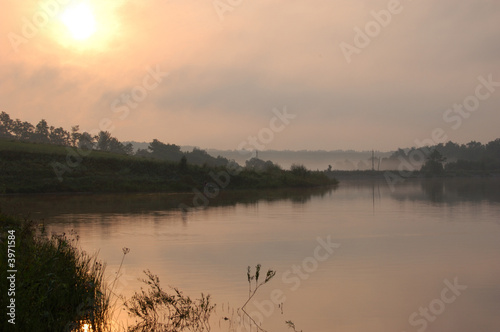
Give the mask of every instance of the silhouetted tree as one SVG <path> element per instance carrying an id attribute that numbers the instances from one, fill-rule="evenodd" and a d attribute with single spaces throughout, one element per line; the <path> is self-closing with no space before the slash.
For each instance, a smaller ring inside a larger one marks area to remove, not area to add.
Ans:
<path id="1" fill-rule="evenodd" d="M 492 158 L 490 159 L 500 160 L 500 138 L 486 144 L 485 149 L 485 151 L 487 155 L 487 157 Z"/>
<path id="2" fill-rule="evenodd" d="M 124 153 L 128 155 L 133 155 L 134 153 L 133 149 L 133 145 L 132 143 L 128 143 L 124 145 L 122 143 Z"/>
<path id="3" fill-rule="evenodd" d="M 280 166 L 275 164 L 270 160 L 266 161 L 265 161 L 255 157 L 250 159 L 245 162 L 245 168 L 250 169 L 261 172 L 264 171 L 272 171 L 277 170 L 282 168 Z"/>
<path id="4" fill-rule="evenodd" d="M 12 134 L 13 122 L 8 114 L 4 112 L 0 112 L 0 137 L 5 138 L 12 138 L 13 136 Z"/>
<path id="5" fill-rule="evenodd" d="M 129 154 L 129 155 L 133 153 L 133 145 L 129 142 L 126 146 L 120 142 L 114 137 L 112 137 L 110 133 L 106 131 L 102 131 L 97 135 L 96 142 L 97 140 L 96 148 L 97 150 L 115 153 L 122 154 Z"/>
<path id="6" fill-rule="evenodd" d="M 390 159 L 407 158 L 407 156 L 406 151 L 400 148 L 392 154 L 389 158 Z"/>
<path id="7" fill-rule="evenodd" d="M 26 141 L 31 139 L 34 133 L 35 129 L 33 125 L 26 121 L 22 122 L 21 120 L 17 119 L 13 122 L 13 126 L 12 131 L 16 138 L 17 139 L 22 141 Z"/>
<path id="8" fill-rule="evenodd" d="M 46 121 L 47 120 L 41 119 L 37 125 L 36 124 L 35 131 L 33 136 L 33 140 L 37 142 L 44 143 L 50 143 L 50 139 L 49 137 L 50 133 L 49 131 L 49 127 Z"/>
<path id="9" fill-rule="evenodd" d="M 178 162 L 182 158 L 183 154 L 180 150 L 180 146 L 172 144 L 167 144 L 163 143 L 156 139 L 155 139 L 148 145 L 148 150 L 151 151 L 151 157 L 164 160 L 174 161 Z"/>
<path id="10" fill-rule="evenodd" d="M 71 145 L 76 147 L 82 135 L 83 134 L 79 133 L 79 125 L 77 125 L 71 127 L 71 135 L 70 133 L 71 139 Z"/>
<path id="11" fill-rule="evenodd" d="M 111 138 L 112 138 L 111 134 L 107 131 L 100 131 L 97 137 L 96 149 L 102 151 L 110 151 L 111 146 Z"/>
<path id="12" fill-rule="evenodd" d="M 70 144 L 70 133 L 66 131 L 61 127 L 55 128 L 52 125 L 50 128 L 49 138 L 49 142 L 53 144 L 60 145 L 69 146 Z"/>
<path id="13" fill-rule="evenodd" d="M 204 150 L 198 148 L 194 148 L 191 152 L 187 152 L 184 154 L 187 158 L 187 161 L 192 164 L 202 165 L 205 164 L 208 166 L 224 166 L 228 164 L 229 160 L 221 156 L 215 158 Z"/>
<path id="14" fill-rule="evenodd" d="M 443 164 L 446 160 L 446 156 L 445 158 L 438 150 L 433 150 L 427 158 L 426 162 L 424 164 L 421 169 L 421 171 L 422 171 L 429 175 L 438 175 L 442 173 L 443 173 L 444 167 L 443 169 Z"/>
<path id="15" fill-rule="evenodd" d="M 83 132 L 79 138 L 77 145 L 80 149 L 87 150 L 91 150 L 94 148 L 95 144 L 95 138 L 91 136 L 88 132 Z"/>

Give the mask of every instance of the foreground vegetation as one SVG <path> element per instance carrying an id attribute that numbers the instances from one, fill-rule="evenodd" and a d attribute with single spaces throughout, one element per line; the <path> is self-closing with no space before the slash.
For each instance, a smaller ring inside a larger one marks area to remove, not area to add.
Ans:
<path id="1" fill-rule="evenodd" d="M 113 292 L 117 277 L 111 282 L 106 282 L 104 275 L 105 266 L 94 256 L 90 256 L 77 247 L 78 236 L 74 234 L 64 234 L 48 237 L 41 226 L 0 214 L 1 231 L 0 236 L 1 261 L 6 263 L 9 244 L 15 243 L 13 266 L 17 272 L 13 273 L 5 268 L 0 271 L 2 294 L 7 295 L 1 297 L 1 306 L 7 309 L 14 298 L 10 316 L 0 321 L 0 331 L 64 332 L 83 331 L 103 332 L 112 331 L 125 331 L 124 327 L 110 325 L 119 299 L 123 299 L 120 295 Z M 127 327 L 127 331 L 210 331 L 209 319 L 215 305 L 211 304 L 209 295 L 193 300 L 174 287 L 171 295 L 161 288 L 158 277 L 147 271 L 148 280 L 143 280 L 148 287 L 147 291 L 142 289 L 124 303 L 129 314 L 136 319 L 136 324 Z M 12 284 L 7 277 L 15 275 L 15 279 Z M 124 247 L 124 255 L 128 254 L 128 249 Z"/>
<path id="2" fill-rule="evenodd" d="M 3 268 L 0 272 L 2 280 L 0 292 L 9 296 L 2 296 L 0 304 L 5 308 L 13 307 L 8 318 L 0 321 L 0 331 L 30 331 L 35 332 L 56 331 L 69 332 L 86 331 L 101 332 L 118 331 L 141 332 L 179 332 L 183 331 L 206 332 L 211 331 L 210 320 L 216 306 L 212 303 L 210 295 L 201 294 L 200 299 L 192 299 L 177 288 L 171 287 L 169 292 L 162 288 L 159 278 L 148 270 L 145 274 L 147 278 L 143 280 L 145 287 L 128 299 L 114 292 L 114 286 L 120 275 L 119 270 L 113 281 L 105 280 L 104 275 L 105 266 L 94 256 L 90 256 L 77 247 L 78 237 L 75 233 L 47 236 L 42 225 L 16 219 L 0 213 L 0 261 L 12 263 L 13 272 Z M 246 311 L 246 306 L 256 294 L 259 288 L 268 283 L 275 276 L 276 271 L 270 269 L 261 278 L 261 266 L 259 263 L 252 274 L 250 265 L 247 270 L 247 279 L 249 286 L 248 300 L 235 312 L 221 318 L 226 324 L 227 331 L 240 331 L 243 324 L 252 330 L 265 331 Z M 114 311 L 121 302 L 135 322 L 129 326 L 113 325 Z M 15 257 L 8 261 L 6 255 L 10 247 Z M 295 329 L 292 321 L 286 321 L 287 325 Z M 129 248 L 123 248 L 124 257 L 129 252 Z M 12 275 L 16 276 L 14 281 L 8 280 Z"/>
<path id="3" fill-rule="evenodd" d="M 103 281 L 104 265 L 95 258 L 77 249 L 76 245 L 77 237 L 62 235 L 47 237 L 43 228 L 31 222 L 25 222 L 0 214 L 1 235 L 0 244 L 0 258 L 3 268 L 7 262 L 8 244 L 16 244 L 11 249 L 14 261 L 9 261 L 17 272 L 13 274 L 4 268 L 0 271 L 1 285 L 1 308 L 7 308 L 14 298 L 14 316 L 6 316 L 1 320 L 0 331 L 74 331 L 86 326 L 97 332 L 108 329 L 109 313 L 109 298 Z M 12 285 L 6 277 L 15 275 L 15 281 Z"/>

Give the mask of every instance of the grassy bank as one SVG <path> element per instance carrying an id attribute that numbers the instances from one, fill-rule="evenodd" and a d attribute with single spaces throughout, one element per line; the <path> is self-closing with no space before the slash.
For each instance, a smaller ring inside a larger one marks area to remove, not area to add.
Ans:
<path id="1" fill-rule="evenodd" d="M 7 318 L 1 320 L 0 331 L 64 331 L 68 332 L 78 330 L 85 326 L 92 328 L 92 331 L 106 331 L 109 313 L 109 297 L 105 293 L 103 282 L 104 267 L 96 258 L 78 250 L 75 244 L 76 239 L 63 235 L 47 237 L 42 227 L 0 214 L 1 233 L 0 231 L 0 258 L 3 268 L 8 263 L 9 269 L 4 268 L 0 271 L 1 287 L 1 306 L 4 310 L 1 315 Z"/>
<path id="2" fill-rule="evenodd" d="M 224 189 L 256 189 L 298 187 L 303 188 L 336 184 L 337 180 L 328 178 L 324 173 L 304 170 L 297 171 L 274 168 L 267 171 L 259 171 L 243 168 L 237 174 L 229 172 L 225 167 L 211 167 L 162 161 L 98 151 L 87 151 L 85 156 L 77 155 L 76 150 L 59 146 L 0 140 L 0 193 L 90 192 L 189 192 L 196 188 L 202 190 L 208 182 L 215 183 L 214 174 L 228 174 L 224 181 Z"/>

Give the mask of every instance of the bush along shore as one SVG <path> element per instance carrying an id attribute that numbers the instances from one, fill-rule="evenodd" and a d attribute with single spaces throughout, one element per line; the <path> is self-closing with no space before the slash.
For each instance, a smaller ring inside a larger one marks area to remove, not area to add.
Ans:
<path id="1" fill-rule="evenodd" d="M 203 192 L 206 185 L 226 189 L 246 189 L 301 188 L 336 185 L 338 180 L 328 177 L 323 171 L 311 171 L 300 165 L 294 165 L 287 171 L 277 165 L 254 158 L 243 167 L 231 161 L 224 166 L 191 164 L 182 156 L 179 161 L 160 160 L 101 151 L 87 150 L 78 154 L 76 149 L 48 144 L 0 140 L 0 193 L 44 193 L 67 192 L 191 192 L 197 188 Z"/>
<path id="2" fill-rule="evenodd" d="M 0 259 L 4 268 L 0 269 L 1 287 L 1 307 L 8 312 L 3 312 L 4 319 L 0 320 L 0 331 L 81 331 L 85 326 L 93 331 L 104 331 L 108 329 L 110 311 L 109 299 L 103 279 L 104 265 L 95 257 L 76 248 L 77 236 L 62 234 L 48 237 L 43 227 L 32 222 L 24 221 L 0 214 Z"/>

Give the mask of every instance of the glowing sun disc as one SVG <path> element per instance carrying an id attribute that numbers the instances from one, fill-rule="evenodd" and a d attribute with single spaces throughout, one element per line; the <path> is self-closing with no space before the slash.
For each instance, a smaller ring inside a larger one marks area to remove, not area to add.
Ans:
<path id="1" fill-rule="evenodd" d="M 69 8 L 62 14 L 61 19 L 64 24 L 67 28 L 74 39 L 83 40 L 88 38 L 93 35 L 96 31 L 96 22 L 93 14 L 90 8 L 85 4 L 82 3 L 78 5 Z"/>

